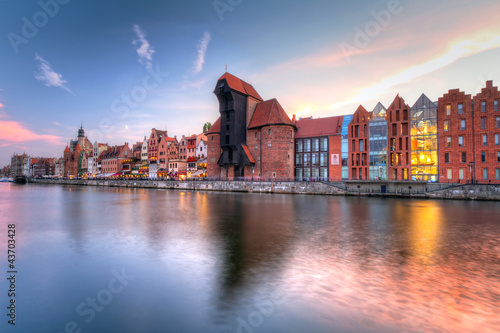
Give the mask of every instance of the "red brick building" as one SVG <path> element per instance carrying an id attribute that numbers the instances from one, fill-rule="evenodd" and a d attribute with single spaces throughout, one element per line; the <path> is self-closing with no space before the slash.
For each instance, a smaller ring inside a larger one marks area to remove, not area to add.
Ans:
<path id="1" fill-rule="evenodd" d="M 458 89 L 452 89 L 438 99 L 438 128 L 439 156 L 440 175 L 439 182 L 466 182 L 472 180 L 471 171 L 473 156 L 473 131 L 472 126 L 473 122 L 472 101 L 471 95 L 466 94 Z"/>
<path id="2" fill-rule="evenodd" d="M 101 169 L 102 173 L 109 175 L 119 173 L 131 173 L 131 167 L 130 162 L 133 155 L 132 151 L 129 147 L 127 142 L 123 146 L 114 146 L 109 148 L 104 152 L 100 155 L 99 159 L 101 160 Z"/>
<path id="3" fill-rule="evenodd" d="M 168 136 L 166 131 L 156 130 L 158 129 L 153 128 L 151 132 L 150 137 L 148 141 L 148 160 L 151 164 L 151 162 L 155 162 L 157 161 L 159 157 L 158 150 L 158 144 L 163 136 Z"/>
<path id="4" fill-rule="evenodd" d="M 364 180 L 369 179 L 369 122 L 371 113 L 367 111 L 364 107 L 360 105 L 354 114 L 349 126 L 349 150 L 350 154 L 349 161 L 349 179 L 355 179 Z"/>
<path id="5" fill-rule="evenodd" d="M 218 81 L 214 93 L 217 97 L 219 102 L 219 111 L 221 116 L 207 133 L 209 159 L 207 163 L 207 173 L 208 177 L 231 179 L 235 177 L 256 178 L 273 178 L 288 179 L 294 177 L 294 139 L 296 128 L 282 107 L 276 99 L 264 101 L 251 85 L 226 72 Z"/>
<path id="6" fill-rule="evenodd" d="M 474 154 L 473 177 L 478 183 L 500 183 L 500 147 L 499 143 L 500 127 L 500 114 L 499 107 L 500 93 L 497 86 L 494 87 L 492 81 L 487 81 L 486 86 L 473 98 L 473 118 L 474 124 L 473 131 L 475 140 L 474 145 L 475 150 Z"/>
<path id="7" fill-rule="evenodd" d="M 389 180 L 409 180 L 410 169 L 411 165 L 410 154 L 410 116 L 410 108 L 398 94 L 390 106 L 387 111 L 389 150 L 389 172 L 388 176 Z"/>
<path id="8" fill-rule="evenodd" d="M 312 119 L 314 117 L 302 118 L 295 122 L 297 129 L 295 136 L 295 176 L 297 180 L 308 179 L 334 180 L 341 181 L 341 136 L 343 120 L 343 116 L 329 117 Z"/>
<path id="9" fill-rule="evenodd" d="M 438 126 L 439 135 L 440 181 L 444 181 L 465 183 L 470 182 L 500 184 L 500 112 L 499 107 L 500 93 L 497 87 L 493 87 L 493 81 L 487 81 L 486 86 L 474 97 L 456 89 L 450 90 L 439 99 L 438 104 L 439 115 Z"/>

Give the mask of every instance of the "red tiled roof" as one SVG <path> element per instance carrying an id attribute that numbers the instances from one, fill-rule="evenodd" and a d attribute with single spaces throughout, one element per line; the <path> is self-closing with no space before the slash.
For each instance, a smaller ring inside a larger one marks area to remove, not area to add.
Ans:
<path id="1" fill-rule="evenodd" d="M 343 116 L 335 116 L 333 117 L 319 118 L 313 119 L 312 117 L 299 119 L 295 124 L 298 129 L 295 135 L 296 138 L 312 137 L 321 136 L 337 135 L 341 134 L 343 120 Z"/>
<path id="2" fill-rule="evenodd" d="M 294 126 L 293 122 L 291 121 L 289 117 L 276 99 L 272 99 L 264 102 L 258 103 L 248 127 L 249 129 L 256 128 L 268 125 L 289 125 Z"/>
<path id="3" fill-rule="evenodd" d="M 246 145 L 242 145 L 243 151 L 244 149 L 245 154 L 250 162 L 251 164 L 255 164 L 256 163 L 255 160 L 252 155 L 249 149 Z"/>
<path id="4" fill-rule="evenodd" d="M 67 145 L 64 151 L 64 153 L 66 153 L 70 152 L 70 150 L 68 146 Z"/>
<path id="5" fill-rule="evenodd" d="M 225 79 L 231 89 L 235 90 L 246 95 L 252 96 L 253 97 L 261 101 L 263 101 L 262 97 L 261 97 L 253 87 L 253 86 L 246 82 L 231 74 L 226 72 L 223 76 L 220 77 L 218 81 Z"/>
<path id="6" fill-rule="evenodd" d="M 205 135 L 216 134 L 220 134 L 220 128 L 221 118 L 219 117 L 215 122 L 205 134 Z"/>

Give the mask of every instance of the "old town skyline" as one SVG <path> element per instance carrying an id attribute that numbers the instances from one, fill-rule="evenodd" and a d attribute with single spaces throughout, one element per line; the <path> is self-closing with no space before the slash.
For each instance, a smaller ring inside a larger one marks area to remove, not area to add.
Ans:
<path id="1" fill-rule="evenodd" d="M 140 141 L 154 127 L 168 130 L 171 137 L 200 133 L 202 124 L 217 118 L 217 102 L 212 94 L 214 81 L 228 64 L 228 71 L 248 81 L 261 91 L 265 100 L 276 97 L 289 115 L 323 117 L 353 114 L 360 104 L 370 111 L 379 101 L 387 107 L 398 92 L 411 104 L 424 92 L 434 102 L 449 89 L 457 88 L 475 96 L 488 80 L 496 80 L 499 69 L 493 65 L 499 54 L 500 25 L 491 14 L 498 11 L 499 5 L 492 1 L 464 1 L 430 5 L 426 2 L 395 1 L 345 5 L 317 3 L 309 8 L 297 3 L 286 5 L 241 2 L 233 7 L 216 7 L 213 2 L 138 6 L 123 2 L 118 13 L 113 5 L 96 8 L 91 5 L 56 0 L 22 5 L 5 2 L 1 4 L 11 13 L 0 25 L 4 37 L 1 59 L 6 66 L 0 80 L 0 165 L 8 165 L 12 153 L 26 152 L 38 156 L 58 156 L 83 121 L 91 140 L 115 145 Z M 275 27 L 269 19 L 257 28 L 252 21 L 264 7 L 270 16 L 280 17 L 281 27 Z M 90 18 L 95 22 L 87 31 L 80 26 Z M 240 26 L 238 35 L 231 31 Z"/>

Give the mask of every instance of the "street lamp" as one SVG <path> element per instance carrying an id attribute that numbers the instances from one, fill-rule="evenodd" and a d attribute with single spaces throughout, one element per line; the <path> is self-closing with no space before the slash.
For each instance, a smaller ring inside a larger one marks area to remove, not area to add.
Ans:
<path id="1" fill-rule="evenodd" d="M 473 176 L 473 172 L 472 170 L 474 163 L 472 160 L 469 164 L 470 168 L 471 183 L 475 182 L 474 181 Z"/>

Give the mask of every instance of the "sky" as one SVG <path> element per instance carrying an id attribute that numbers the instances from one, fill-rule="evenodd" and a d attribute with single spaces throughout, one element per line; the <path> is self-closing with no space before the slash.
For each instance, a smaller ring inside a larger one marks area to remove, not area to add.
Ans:
<path id="1" fill-rule="evenodd" d="M 127 142 L 131 145 L 149 135 L 152 128 L 167 130 L 169 136 L 200 134 L 205 122 L 214 122 L 218 117 L 218 103 L 213 91 L 218 78 L 227 71 L 252 84 L 264 99 L 276 98 L 289 115 L 321 117 L 352 114 L 361 103 L 370 112 L 380 100 L 387 108 L 399 93 L 411 107 L 423 92 L 434 102 L 450 89 L 458 89 L 476 95 L 489 79 L 498 86 L 500 79 L 500 2 L 496 0 L 402 0 L 342 1 L 320 0 L 301 1 L 221 0 L 150 0 L 146 1 L 118 0 L 85 1 L 81 0 L 0 0 L 0 166 L 9 165 L 12 154 L 26 152 L 33 156 L 61 157 L 68 142 L 75 138 L 82 123 L 90 140 L 116 145 Z"/>

